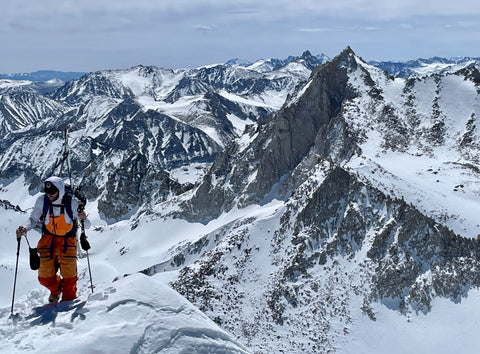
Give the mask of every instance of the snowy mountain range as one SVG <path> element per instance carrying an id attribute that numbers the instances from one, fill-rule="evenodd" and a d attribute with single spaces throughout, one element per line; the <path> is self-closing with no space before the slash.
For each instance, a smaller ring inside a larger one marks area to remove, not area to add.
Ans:
<path id="1" fill-rule="evenodd" d="M 95 227 L 89 231 L 95 275 L 95 294 L 90 294 L 85 258 L 80 258 L 80 299 L 73 306 L 51 310 L 40 306 L 45 295 L 26 263 L 28 250 L 23 250 L 15 317 L 9 318 L 10 291 L 2 293 L 1 329 L 4 351 L 42 351 L 53 329 L 66 343 L 57 351 L 77 345 L 85 351 L 115 352 L 129 351 L 133 352 L 304 353 L 450 353 L 461 341 L 466 353 L 478 350 L 475 300 L 480 296 L 478 224 L 480 193 L 479 117 L 480 75 L 476 63 L 466 60 L 412 77 L 392 76 L 393 65 L 386 71 L 359 58 L 350 47 L 331 60 L 305 53 L 298 57 L 249 63 L 240 60 L 185 71 L 139 66 L 129 69 L 89 73 L 44 95 L 26 82 L 5 81 L 0 88 L 0 131 L 5 135 L 0 144 L 0 213 L 3 233 L 11 236 L 0 256 L 0 277 L 6 284 L 13 279 L 15 241 L 12 231 L 25 220 L 44 178 L 51 174 L 68 126 L 74 184 L 83 186 L 89 201 L 86 208 Z M 444 321 L 449 318 L 449 336 L 444 336 Z M 465 329 L 466 315 L 472 325 Z M 34 231 L 28 238 L 39 239 Z"/>
<path id="2" fill-rule="evenodd" d="M 376 66 L 399 78 L 403 78 L 420 77 L 435 74 L 440 74 L 453 73 L 470 66 L 474 66 L 478 69 L 480 66 L 480 58 L 464 57 L 451 58 L 447 59 L 447 58 L 434 57 L 427 59 L 417 59 L 404 62 L 380 61 L 369 61 L 369 64 Z"/>
<path id="3" fill-rule="evenodd" d="M 83 171 L 77 175 L 82 185 L 88 185 L 87 197 L 91 199 L 99 198 L 99 208 L 106 219 L 115 220 L 132 216 L 138 207 L 157 195 L 161 199 L 168 195 L 182 193 L 193 185 L 203 174 L 206 167 L 213 162 L 215 155 L 229 142 L 242 134 L 245 126 L 264 120 L 267 115 L 279 109 L 286 97 L 299 83 L 307 79 L 317 59 L 307 52 L 302 56 L 290 60 L 283 66 L 267 71 L 264 66 L 261 71 L 236 66 L 218 65 L 184 71 L 139 66 L 131 69 L 90 73 L 77 80 L 70 81 L 52 93 L 45 95 L 21 89 L 17 83 L 13 92 L 5 90 L 0 99 L 0 130 L 5 136 L 0 145 L 0 153 L 3 157 L 3 176 L 9 176 L 20 171 L 29 171 L 26 177 L 34 189 L 43 177 L 51 172 L 57 153 L 53 147 L 63 143 L 62 130 L 57 127 L 70 126 L 75 170 Z M 136 191 L 122 201 L 118 199 L 117 190 L 125 188 Z M 98 174 L 91 171 L 109 170 L 108 166 L 118 166 L 113 174 Z M 27 151 L 36 151 L 42 155 L 32 159 Z M 177 184 L 178 178 L 189 179 L 190 184 Z M 30 139 L 38 135 L 42 136 L 43 143 Z M 39 145 L 48 144 L 49 148 L 47 154 Z M 181 177 L 188 171 L 189 177 Z M 129 168 L 133 164 L 136 170 Z M 113 195 L 115 204 L 110 199 Z"/>
<path id="4" fill-rule="evenodd" d="M 0 79 L 17 80 L 23 80 L 37 82 L 46 82 L 54 80 L 59 81 L 65 82 L 77 79 L 86 74 L 85 72 L 69 72 L 49 70 L 40 70 L 36 72 L 26 73 L 0 74 Z"/>

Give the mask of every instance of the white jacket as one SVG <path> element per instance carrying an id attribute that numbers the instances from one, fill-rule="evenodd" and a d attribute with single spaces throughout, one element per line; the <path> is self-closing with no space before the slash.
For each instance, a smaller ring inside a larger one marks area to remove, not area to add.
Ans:
<path id="1" fill-rule="evenodd" d="M 28 231 L 38 226 L 40 218 L 43 214 L 44 200 L 45 196 L 41 194 L 37 199 L 34 206 L 27 223 L 25 226 L 26 230 Z M 60 204 L 62 200 L 65 193 L 65 186 L 64 182 L 61 178 L 53 176 L 48 178 L 45 182 L 50 181 L 59 191 L 59 195 L 57 199 L 53 202 L 53 212 L 54 216 L 59 216 L 61 209 Z M 71 207 L 74 220 L 78 220 L 78 202 L 76 198 L 72 198 Z M 65 220 L 68 224 L 72 224 L 73 222 L 66 212 L 64 214 Z M 49 221 L 49 214 L 48 212 L 46 216 L 45 214 L 44 224 L 47 225 Z M 90 227 L 90 222 L 85 218 L 84 223 L 86 228 Z"/>

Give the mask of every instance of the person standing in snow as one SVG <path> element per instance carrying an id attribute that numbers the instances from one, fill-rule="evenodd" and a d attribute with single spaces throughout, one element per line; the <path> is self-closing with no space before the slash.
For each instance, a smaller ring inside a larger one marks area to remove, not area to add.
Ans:
<path id="1" fill-rule="evenodd" d="M 38 243 L 37 249 L 40 255 L 40 265 L 38 271 L 39 283 L 50 290 L 49 302 L 57 302 L 62 294 L 62 301 L 69 301 L 76 298 L 77 268 L 76 256 L 77 252 L 77 242 L 76 235 L 78 227 L 78 220 L 84 220 L 85 224 L 89 224 L 84 211 L 78 212 L 78 200 L 70 194 L 65 192 L 65 183 L 60 177 L 52 176 L 45 181 L 43 191 L 46 193 L 38 198 L 32 211 L 26 226 L 21 226 L 15 231 L 18 239 L 28 231 L 36 227 L 40 219 L 42 223 L 42 236 Z M 89 249 L 88 241 L 82 240 L 83 249 L 86 241 Z M 60 268 L 60 277 L 56 274 Z"/>

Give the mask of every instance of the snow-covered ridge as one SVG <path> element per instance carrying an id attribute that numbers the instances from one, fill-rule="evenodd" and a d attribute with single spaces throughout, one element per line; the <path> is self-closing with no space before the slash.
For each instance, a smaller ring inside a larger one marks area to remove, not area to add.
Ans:
<path id="1" fill-rule="evenodd" d="M 49 292 L 38 285 L 37 272 L 30 270 L 28 263 L 28 248 L 24 238 L 21 242 L 19 264 L 13 313 L 11 317 L 13 274 L 15 266 L 15 256 L 11 251 L 16 249 L 17 243 L 12 231 L 16 225 L 23 223 L 28 214 L 0 207 L 1 232 L 5 235 L 4 246 L 0 251 L 0 280 L 7 284 L 0 293 L 0 330 L 2 337 L 0 352 L 61 353 L 68 351 L 87 353 L 97 352 L 106 353 L 132 352 L 139 353 L 163 352 L 167 353 L 192 352 L 250 353 L 248 349 L 208 318 L 184 298 L 170 288 L 162 274 L 152 278 L 138 272 L 140 267 L 150 265 L 151 259 L 156 259 L 174 243 L 181 240 L 172 239 L 172 243 L 167 243 L 155 233 L 160 229 L 167 230 L 168 226 L 164 222 L 150 224 L 138 235 L 153 253 L 145 259 L 144 248 L 133 246 L 128 224 L 123 222 L 111 228 L 104 226 L 89 204 L 89 216 L 96 228 L 86 230 L 91 243 L 90 260 L 95 292 L 91 291 L 86 257 L 78 259 L 78 299 L 73 302 L 59 303 L 55 306 L 45 304 Z M 27 187 L 19 181 L 16 185 L 1 191 L 2 197 L 6 197 L 16 203 L 23 199 L 30 205 L 36 198 L 28 196 Z M 34 245 L 40 236 L 34 229 L 28 235 L 29 242 Z M 173 223 L 170 230 L 189 230 L 184 223 Z"/>
<path id="2" fill-rule="evenodd" d="M 46 305 L 40 300 L 45 295 L 40 291 L 34 291 L 19 299 L 14 310 L 14 315 L 11 319 L 6 308 L 0 312 L 0 327 L 2 334 L 1 352 L 17 352 L 18 350 L 36 353 L 46 352 L 53 353 L 63 353 L 67 351 L 113 353 L 125 352 L 146 353 L 159 352 L 172 353 L 187 352 L 249 353 L 248 349 L 219 327 L 186 300 L 158 279 L 139 274 L 135 274 L 104 287 L 98 287 L 93 295 L 83 291 L 78 299 L 73 302 L 61 302 L 56 305 Z"/>
<path id="3" fill-rule="evenodd" d="M 4 79 L 0 79 L 0 89 L 3 90 L 6 88 L 19 87 L 29 85 L 31 84 L 31 81 L 25 80 L 18 80 Z"/>

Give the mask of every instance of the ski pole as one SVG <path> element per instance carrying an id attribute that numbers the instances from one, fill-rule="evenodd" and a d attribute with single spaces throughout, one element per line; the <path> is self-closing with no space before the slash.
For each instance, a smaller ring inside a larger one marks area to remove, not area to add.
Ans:
<path id="1" fill-rule="evenodd" d="M 18 267 L 19 256 L 20 252 L 20 248 L 21 238 L 17 238 L 17 246 L 16 263 L 14 281 L 13 292 L 12 299 L 11 312 L 11 316 L 13 316 L 14 306 L 14 302 L 16 286 L 17 275 Z"/>
<path id="2" fill-rule="evenodd" d="M 92 276 L 90 265 L 89 256 L 88 249 L 86 252 L 87 256 L 87 260 L 89 272 L 91 287 L 92 295 L 94 292 L 93 288 L 94 289 L 93 285 Z"/>
<path id="3" fill-rule="evenodd" d="M 87 259 L 91 288 L 92 293 L 94 292 L 94 288 L 93 284 L 92 275 L 90 264 L 88 249 L 90 249 L 90 246 L 87 240 L 87 238 L 85 232 L 84 220 L 80 220 L 81 228 L 81 234 L 80 239 L 82 248 L 86 251 Z M 78 211 L 83 213 L 84 209 L 84 204 L 80 201 Z"/>
<path id="4" fill-rule="evenodd" d="M 91 268 L 90 265 L 89 254 L 88 249 L 86 249 L 87 261 L 89 273 L 91 288 L 92 294 L 94 291 Z M 84 229 L 84 220 L 81 220 L 81 226 L 82 230 L 80 239 L 86 241 L 86 235 Z"/>

